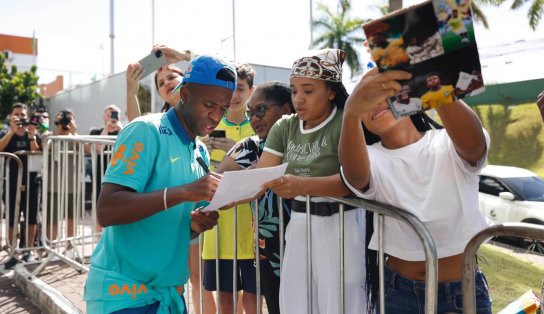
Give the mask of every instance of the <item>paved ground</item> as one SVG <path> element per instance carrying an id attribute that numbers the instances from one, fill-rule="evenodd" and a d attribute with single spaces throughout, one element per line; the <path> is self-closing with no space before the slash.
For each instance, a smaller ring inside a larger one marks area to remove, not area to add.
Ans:
<path id="1" fill-rule="evenodd" d="M 5 272 L 0 272 L 0 313 L 15 313 L 19 314 L 28 313 L 36 314 L 41 312 L 30 300 L 17 289 L 13 283 L 12 276 L 13 278 L 13 271 L 9 271 Z"/>

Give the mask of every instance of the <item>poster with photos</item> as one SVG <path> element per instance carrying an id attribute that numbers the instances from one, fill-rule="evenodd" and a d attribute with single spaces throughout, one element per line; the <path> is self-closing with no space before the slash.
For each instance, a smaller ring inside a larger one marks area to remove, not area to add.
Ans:
<path id="1" fill-rule="evenodd" d="M 428 110 L 456 100 L 482 93 L 485 89 L 481 72 L 481 67 L 475 37 L 470 0 L 429 0 L 417 5 L 397 11 L 363 25 L 371 56 L 380 71 L 397 69 L 412 72 L 412 79 L 400 82 L 402 87 L 396 95 L 388 100 L 389 106 L 396 118 L 411 115 L 422 110 Z"/>

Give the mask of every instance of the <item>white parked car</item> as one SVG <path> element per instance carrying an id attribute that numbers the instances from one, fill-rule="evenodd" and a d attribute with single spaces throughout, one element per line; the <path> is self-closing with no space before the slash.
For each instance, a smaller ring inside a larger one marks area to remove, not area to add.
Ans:
<path id="1" fill-rule="evenodd" d="M 479 187 L 479 195 L 480 211 L 494 223 L 513 222 L 524 222 L 544 225 L 544 180 L 536 174 L 526 169 L 515 167 L 506 166 L 488 165 L 482 169 L 480 176 Z M 544 254 L 544 242 L 524 240 L 524 244 L 527 248 Z"/>

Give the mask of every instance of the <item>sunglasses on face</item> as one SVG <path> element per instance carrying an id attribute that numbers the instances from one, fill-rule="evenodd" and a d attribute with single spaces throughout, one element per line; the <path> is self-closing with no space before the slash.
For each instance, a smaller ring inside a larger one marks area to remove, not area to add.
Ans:
<path id="1" fill-rule="evenodd" d="M 246 111 L 246 113 L 250 119 L 254 116 L 258 117 L 259 118 L 263 118 L 266 114 L 267 109 L 273 106 L 280 106 L 283 104 L 279 104 L 275 103 L 277 104 L 260 104 L 255 107 L 255 109 L 250 109 Z"/>

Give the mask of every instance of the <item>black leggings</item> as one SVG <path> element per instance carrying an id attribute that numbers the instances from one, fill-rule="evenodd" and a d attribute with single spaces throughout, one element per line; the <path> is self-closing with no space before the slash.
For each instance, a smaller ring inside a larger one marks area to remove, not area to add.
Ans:
<path id="1" fill-rule="evenodd" d="M 261 289 L 265 298 L 268 309 L 269 314 L 280 314 L 279 301 L 280 277 L 275 274 L 273 269 L 268 260 L 262 260 L 260 263 L 260 269 Z"/>
<path id="2" fill-rule="evenodd" d="M 28 220 L 28 224 L 37 224 L 39 189 L 40 185 L 37 176 L 37 172 L 31 172 L 29 178 L 30 184 L 26 184 L 26 191 L 20 193 L 20 211 L 23 215 Z M 9 189 L 9 202 L 8 207 L 10 215 L 9 220 L 9 227 L 12 228 L 14 227 L 15 215 L 15 204 L 17 188 L 16 180 L 16 176 L 12 173 L 10 178 Z M 28 217 L 26 217 L 26 206 L 27 192 L 29 196 Z M 6 204 L 5 199 L 6 191 L 4 191 L 3 199 Z"/>

